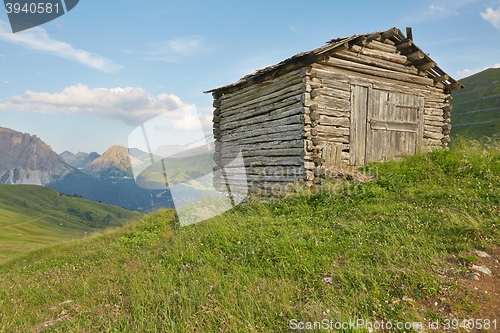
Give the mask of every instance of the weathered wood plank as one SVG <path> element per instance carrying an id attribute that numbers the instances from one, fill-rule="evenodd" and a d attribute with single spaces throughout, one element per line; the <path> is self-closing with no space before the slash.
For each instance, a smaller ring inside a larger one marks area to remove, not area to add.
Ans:
<path id="1" fill-rule="evenodd" d="M 373 119 L 373 118 L 369 120 L 371 130 L 378 130 L 395 131 L 412 132 L 416 133 L 418 128 L 418 123 L 406 122 L 391 121 L 380 119 Z"/>
<path id="2" fill-rule="evenodd" d="M 394 66 L 394 64 L 405 65 L 408 59 L 403 55 L 376 50 L 368 49 L 354 45 L 352 48 L 348 49 L 347 52 L 351 52 L 357 54 L 381 60 L 387 62 L 387 66 Z M 397 66 L 394 68 L 398 68 L 401 66 Z"/>
<path id="3" fill-rule="evenodd" d="M 394 54 L 399 51 L 398 50 L 395 45 L 391 45 L 383 42 L 380 42 L 375 40 L 368 43 L 367 43 L 365 47 L 370 49 L 382 51 L 388 53 L 394 53 Z"/>
<path id="4" fill-rule="evenodd" d="M 260 128 L 265 124 L 265 126 L 271 126 L 283 124 L 290 124 L 294 121 L 303 123 L 303 118 L 304 108 L 301 106 L 293 108 L 287 108 L 275 110 L 264 115 L 262 115 L 237 121 L 227 122 L 221 123 L 220 128 L 226 134 L 230 134 L 235 132 L 233 131 L 245 131 Z"/>
<path id="5" fill-rule="evenodd" d="M 272 90 L 273 92 L 263 95 L 259 94 L 255 96 L 251 99 L 245 102 L 241 102 L 237 99 L 233 99 L 228 102 L 222 102 L 220 107 L 221 115 L 225 114 L 230 109 L 237 110 L 242 108 L 251 106 L 254 107 L 259 107 L 268 104 L 270 104 L 289 97 L 293 95 L 297 95 L 302 94 L 305 85 L 301 82 L 296 84 L 288 86 L 278 90 Z"/>
<path id="6" fill-rule="evenodd" d="M 222 102 L 227 101 L 231 99 L 237 99 L 243 102 L 253 98 L 256 95 L 262 94 L 261 91 L 268 91 L 272 87 L 276 87 L 277 89 L 281 89 L 285 87 L 302 81 L 301 69 L 298 69 L 277 77 L 256 84 L 241 88 L 230 93 L 226 93 L 219 97 L 219 99 Z"/>
<path id="7" fill-rule="evenodd" d="M 266 158 L 260 157 L 249 157 L 244 159 L 245 166 L 253 167 L 258 166 L 300 166 L 304 164 L 304 159 L 300 157 L 264 157 Z M 233 159 L 227 159 L 221 158 L 221 163 L 222 165 L 230 163 Z"/>
<path id="8" fill-rule="evenodd" d="M 252 107 L 242 108 L 238 110 L 236 109 L 232 112 L 225 112 L 223 116 L 220 117 L 220 121 L 221 125 L 224 124 L 251 118 L 257 116 L 261 115 L 268 114 L 276 110 L 281 110 L 285 108 L 293 108 L 298 107 L 302 105 L 302 95 L 295 95 L 291 94 L 293 95 L 283 99 L 276 102 L 257 107 Z"/>
<path id="9" fill-rule="evenodd" d="M 381 69 L 413 75 L 418 75 L 418 71 L 414 68 L 401 65 L 391 62 L 370 57 L 361 54 L 357 55 L 352 52 L 344 51 L 344 53 L 338 53 L 334 55 L 334 58 L 344 59 L 342 60 L 350 61 L 364 65 Z"/>
<path id="10" fill-rule="evenodd" d="M 428 125 L 424 125 L 424 132 L 430 132 L 439 133 L 443 133 L 443 127 L 437 126 Z"/>
<path id="11" fill-rule="evenodd" d="M 342 133 L 342 135 L 350 135 L 350 165 L 364 165 L 365 161 L 366 136 L 367 132 L 366 116 L 368 111 L 369 87 L 360 86 L 356 86 L 352 86 L 352 92 L 351 101 L 352 105 L 351 120 L 351 126 L 350 131 Z"/>
<path id="12" fill-rule="evenodd" d="M 237 141 L 243 139 L 255 137 L 272 134 L 283 132 L 296 131 L 304 132 L 304 128 L 303 123 L 293 122 L 290 124 L 277 125 L 273 127 L 262 127 L 257 129 L 239 132 L 226 134 L 222 136 L 222 141 Z"/>
<path id="13" fill-rule="evenodd" d="M 254 137 L 250 137 L 241 139 L 232 139 L 230 140 L 224 136 L 222 137 L 220 141 L 225 142 L 231 142 L 234 144 L 239 144 L 239 145 L 260 143 L 265 142 L 269 142 L 279 140 L 285 141 L 290 140 L 295 140 L 304 138 L 305 132 L 303 128 L 299 130 L 295 129 L 281 132 L 281 131 L 269 134 L 262 135 Z"/>
<path id="14" fill-rule="evenodd" d="M 423 85 L 434 85 L 434 81 L 432 79 L 415 75 L 408 74 L 406 73 L 396 72 L 389 70 L 366 65 L 332 57 L 326 61 L 321 63 L 323 64 L 354 72 L 378 77 L 388 79 Z"/>

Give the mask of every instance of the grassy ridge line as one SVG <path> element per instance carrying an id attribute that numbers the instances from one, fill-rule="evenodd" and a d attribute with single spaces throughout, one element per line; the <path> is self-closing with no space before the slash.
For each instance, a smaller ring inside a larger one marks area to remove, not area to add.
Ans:
<path id="1" fill-rule="evenodd" d="M 12 259 L 17 256 L 53 243 L 82 238 L 85 232 L 92 232 L 107 227 L 120 226 L 140 215 L 136 212 L 128 211 L 119 207 L 102 204 L 76 197 L 64 196 L 49 188 L 31 185 L 2 185 L 0 187 L 0 263 Z"/>
<path id="2" fill-rule="evenodd" d="M 491 68 L 461 80 L 459 81 L 466 86 L 465 88 L 452 93 L 453 98 L 451 102 L 453 109 L 451 120 L 452 126 L 457 125 L 491 121 L 491 124 L 487 124 L 470 126 L 456 126 L 452 127 L 452 135 L 462 135 L 467 134 L 472 137 L 478 138 L 486 136 L 500 135 L 500 110 L 498 109 L 500 98 L 500 69 Z M 486 110 L 482 112 L 472 113 L 477 110 Z"/>
<path id="3" fill-rule="evenodd" d="M 408 158 L 400 162 L 378 164 L 379 180 L 318 194 L 306 194 L 267 204 L 256 203 L 240 207 L 203 223 L 179 229 L 173 211 L 166 210 L 148 216 L 141 221 L 104 235 L 31 253 L 21 261 L 8 263 L 0 267 L 0 332 L 94 332 L 288 332 L 290 320 L 317 321 L 324 319 L 339 321 L 360 318 L 379 320 L 421 321 L 438 318 L 440 313 L 420 309 L 407 299 L 424 300 L 440 296 L 463 319 L 474 307 L 466 297 L 454 293 L 461 288 L 456 279 L 474 259 L 469 253 L 472 248 L 487 249 L 499 243 L 500 203 L 500 147 L 495 143 L 486 149 L 478 143 L 455 143 L 453 149 Z M 331 278 L 331 283 L 324 283 L 324 277 Z"/>

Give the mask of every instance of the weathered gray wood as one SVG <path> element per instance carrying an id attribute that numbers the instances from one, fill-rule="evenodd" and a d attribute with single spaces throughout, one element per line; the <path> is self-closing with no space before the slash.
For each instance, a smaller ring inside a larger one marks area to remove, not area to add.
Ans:
<path id="1" fill-rule="evenodd" d="M 341 127 L 349 128 L 350 126 L 350 119 L 348 118 L 349 114 L 344 117 L 338 117 L 320 116 L 320 120 L 319 118 L 318 123 L 320 125 L 331 125 Z"/>
<path id="2" fill-rule="evenodd" d="M 388 61 L 374 58 L 361 54 L 357 54 L 347 51 L 342 52 L 344 53 L 338 53 L 334 55 L 334 58 L 344 59 L 345 60 L 350 61 L 369 66 L 397 72 L 405 73 L 414 75 L 418 75 L 418 71 L 414 68 L 402 65 Z"/>
<path id="3" fill-rule="evenodd" d="M 406 122 L 390 121 L 379 119 L 372 119 L 368 122 L 370 123 L 370 128 L 373 130 L 399 131 L 406 132 L 412 132 L 416 133 L 419 125 L 415 122 Z"/>
<path id="4" fill-rule="evenodd" d="M 424 77 L 391 71 L 386 69 L 376 68 L 366 65 L 360 64 L 350 61 L 334 58 L 330 58 L 328 61 L 321 63 L 327 65 L 332 66 L 349 71 L 372 76 L 399 81 L 424 85 L 434 85 L 434 80 Z"/>
<path id="5" fill-rule="evenodd" d="M 423 145 L 426 146 L 435 146 L 440 147 L 442 146 L 442 142 L 439 140 L 428 138 L 424 138 L 423 141 Z"/>
<path id="6" fill-rule="evenodd" d="M 435 121 L 439 122 L 443 121 L 443 117 L 439 116 L 429 115 L 425 115 L 424 113 L 424 120 L 427 124 L 428 121 Z"/>
<path id="7" fill-rule="evenodd" d="M 438 116 L 442 117 L 444 115 L 444 111 L 442 109 L 438 108 L 434 108 L 426 107 L 424 110 L 424 115 Z"/>
<path id="8" fill-rule="evenodd" d="M 295 95 L 291 94 L 293 95 L 283 99 L 276 102 L 263 105 L 264 106 L 242 108 L 233 112 L 225 112 L 223 117 L 220 118 L 220 125 L 251 118 L 257 116 L 271 113 L 276 111 L 274 110 L 281 110 L 285 108 L 293 108 L 298 107 L 302 105 L 302 98 L 301 94 Z"/>
<path id="9" fill-rule="evenodd" d="M 222 141 L 236 141 L 249 138 L 278 133 L 283 132 L 295 131 L 299 132 L 303 132 L 304 130 L 303 122 L 300 123 L 294 122 L 295 123 L 279 125 L 272 127 L 264 127 L 257 129 L 252 130 L 226 134 L 223 136 Z"/>
<path id="10" fill-rule="evenodd" d="M 419 145 L 419 137 L 423 130 L 422 116 L 423 112 L 423 98 L 418 96 L 373 90 L 371 100 L 371 104 L 369 104 L 368 119 L 370 126 L 367 132 L 366 155 L 366 163 L 373 161 L 383 161 L 414 153 Z"/>
<path id="11" fill-rule="evenodd" d="M 286 131 L 280 131 L 269 134 L 252 137 L 245 138 L 236 140 L 232 139 L 230 140 L 224 136 L 222 136 L 220 141 L 225 142 L 231 142 L 234 144 L 238 144 L 242 145 L 247 144 L 252 144 L 280 140 L 284 141 L 291 140 L 295 140 L 304 138 L 305 132 L 303 128 L 299 130 L 295 129 Z"/>
<path id="12" fill-rule="evenodd" d="M 268 94 L 254 96 L 256 97 L 245 102 L 240 102 L 239 100 L 235 99 L 228 102 L 222 102 L 221 107 L 220 105 L 221 115 L 228 111 L 228 109 L 237 109 L 250 106 L 257 107 L 272 103 L 289 97 L 293 95 L 297 95 L 302 93 L 304 87 L 302 81 L 293 85 L 287 86 L 281 89 L 277 90 L 271 88 L 271 92 Z"/>
<path id="13" fill-rule="evenodd" d="M 320 95 L 314 101 L 317 105 L 319 109 L 328 109 L 346 112 L 350 112 L 350 104 L 349 100 L 345 99 L 342 99 L 325 95 Z"/>
<path id="14" fill-rule="evenodd" d="M 389 53 L 396 53 L 398 52 L 396 46 L 387 43 L 374 40 L 367 43 L 366 48 L 382 51 Z"/>
<path id="15" fill-rule="evenodd" d="M 241 145 L 237 144 L 233 142 L 219 142 L 219 151 L 223 151 L 231 153 L 236 153 L 240 151 L 245 152 L 245 151 L 265 149 L 272 149 L 295 148 L 304 148 L 304 140 L 289 140 L 287 141 L 269 141 L 257 143 Z"/>
<path id="16" fill-rule="evenodd" d="M 326 143 L 322 150 L 323 167 L 325 168 L 329 168 L 337 166 L 341 164 L 342 160 L 342 153 L 343 149 L 348 149 L 347 145 L 336 144 Z"/>
<path id="17" fill-rule="evenodd" d="M 370 91 L 369 87 L 360 86 L 352 86 L 352 91 L 351 102 L 352 106 L 351 117 L 350 140 L 350 164 L 355 166 L 364 165 L 365 161 L 366 136 L 367 128 L 366 124 L 368 109 L 369 91 Z"/>
<path id="18" fill-rule="evenodd" d="M 349 118 L 350 116 L 350 112 L 344 111 L 340 111 L 325 109 L 318 109 L 317 112 L 319 115 L 318 123 L 333 123 L 335 118 Z"/>
<path id="19" fill-rule="evenodd" d="M 288 108 L 278 109 L 263 115 L 257 116 L 251 118 L 247 118 L 242 120 L 221 123 L 220 128 L 223 131 L 227 133 L 232 133 L 235 131 L 239 131 L 242 129 L 247 130 L 251 130 L 257 128 L 261 128 L 263 123 L 266 123 L 266 126 L 272 126 L 282 124 L 291 123 L 292 119 L 298 122 L 303 121 L 303 117 L 304 109 L 302 106 L 298 106 L 294 108 Z"/>
<path id="20" fill-rule="evenodd" d="M 271 87 L 276 87 L 276 89 L 281 89 L 287 86 L 292 85 L 301 81 L 302 79 L 302 73 L 301 69 L 298 69 L 277 77 L 256 84 L 241 88 L 233 92 L 223 94 L 219 99 L 223 102 L 229 102 L 229 100 L 236 99 L 243 102 L 252 99 L 255 95 L 262 94 L 264 89 Z"/>
<path id="21" fill-rule="evenodd" d="M 300 157 L 249 157 L 244 159 L 245 166 L 253 167 L 258 166 L 300 166 L 304 164 L 304 159 Z M 231 162 L 233 159 L 227 159 L 221 158 L 221 164 L 223 165 Z"/>
<path id="22" fill-rule="evenodd" d="M 315 90 L 318 92 L 316 96 L 325 96 L 334 98 L 339 99 L 343 99 L 348 101 L 350 98 L 350 90 L 340 90 L 332 89 L 327 86 L 324 86 Z"/>
<path id="23" fill-rule="evenodd" d="M 263 156 L 299 156 L 304 157 L 305 152 L 303 146 L 298 148 L 287 148 L 265 149 L 243 150 L 242 153 L 245 158 L 250 156 L 254 157 Z M 221 158 L 233 157 L 234 159 L 235 152 L 227 152 L 223 150 L 221 152 Z"/>
<path id="24" fill-rule="evenodd" d="M 398 44 L 396 44 L 397 49 L 400 50 L 408 48 L 412 46 L 413 45 L 413 41 L 411 39 L 407 39 Z"/>
<path id="25" fill-rule="evenodd" d="M 437 66 L 435 62 L 425 62 L 427 63 L 423 63 L 425 64 L 414 66 L 418 69 L 422 71 L 425 71 Z"/>
<path id="26" fill-rule="evenodd" d="M 320 136 L 323 134 L 334 137 L 344 136 L 348 136 L 350 133 L 350 129 L 347 127 L 341 127 L 325 125 L 319 125 L 314 128 L 318 130 L 318 136 Z"/>
<path id="27" fill-rule="evenodd" d="M 424 125 L 424 132 L 429 132 L 442 133 L 443 129 L 443 127 L 427 125 Z"/>
<path id="28" fill-rule="evenodd" d="M 424 131 L 424 138 L 429 138 L 437 140 L 440 140 L 445 136 L 441 133 L 443 132 L 437 132 L 439 133 L 428 131 Z"/>
<path id="29" fill-rule="evenodd" d="M 336 54 L 340 54 L 346 52 L 350 52 L 361 55 L 381 60 L 388 62 L 387 66 L 391 66 L 393 63 L 402 65 L 406 65 L 407 58 L 402 55 L 396 54 L 392 51 L 391 53 L 382 51 L 375 49 L 369 49 L 365 48 L 355 45 L 354 44 L 351 48 L 346 51 L 340 52 Z M 396 68 L 400 68 L 399 66 Z M 379 43 L 385 45 L 385 44 Z"/>
<path id="30" fill-rule="evenodd" d="M 388 39 L 394 37 L 394 36 L 398 36 L 398 29 L 396 28 L 392 28 L 382 33 L 381 35 L 383 39 Z"/>
<path id="31" fill-rule="evenodd" d="M 425 55 L 422 51 L 418 50 L 405 56 L 409 59 L 407 60 L 415 61 L 423 59 L 425 56 Z"/>
<path id="32" fill-rule="evenodd" d="M 434 82 L 442 82 L 450 79 L 449 75 L 445 74 L 446 75 L 443 75 L 436 77 L 433 78 Z"/>

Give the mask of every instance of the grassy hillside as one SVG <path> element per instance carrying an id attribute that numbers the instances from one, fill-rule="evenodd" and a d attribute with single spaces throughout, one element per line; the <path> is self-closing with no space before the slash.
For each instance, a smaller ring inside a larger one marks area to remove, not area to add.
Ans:
<path id="1" fill-rule="evenodd" d="M 110 206 L 75 197 L 69 197 L 61 194 L 49 188 L 30 185 L 8 185 L 0 184 L 0 263 L 7 260 L 41 247 L 64 240 L 83 238 L 85 232 L 89 233 L 110 226 L 119 226 L 140 215 L 115 206 Z"/>
<path id="2" fill-rule="evenodd" d="M 500 69 L 491 68 L 461 80 L 459 81 L 466 86 L 463 89 L 452 93 L 453 98 L 451 102 L 453 106 L 452 119 L 452 134 L 457 135 L 466 134 L 473 137 L 478 138 L 485 136 L 500 135 Z"/>
<path id="3" fill-rule="evenodd" d="M 236 208 L 210 220 L 184 228 L 178 228 L 174 211 L 160 211 L 146 217 L 141 221 L 102 235 L 33 252 L 21 260 L 0 265 L 0 332 L 290 332 L 290 320 L 309 321 L 358 319 L 404 321 L 426 321 L 444 319 L 443 309 L 453 312 L 455 318 L 470 318 L 480 307 L 461 282 L 468 265 L 478 259 L 471 253 L 472 249 L 489 250 L 500 243 L 500 146 L 496 143 L 487 148 L 477 143 L 454 143 L 453 149 L 407 158 L 400 162 L 376 164 L 378 179 L 367 183 L 336 187 L 318 194 L 306 193 L 271 203 L 254 203 Z"/>

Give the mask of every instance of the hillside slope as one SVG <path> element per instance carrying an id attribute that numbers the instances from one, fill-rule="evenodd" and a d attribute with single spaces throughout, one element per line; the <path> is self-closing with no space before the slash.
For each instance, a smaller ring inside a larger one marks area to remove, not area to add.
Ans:
<path id="1" fill-rule="evenodd" d="M 466 88 L 452 93 L 453 99 L 450 101 L 453 106 L 452 118 L 452 135 L 468 133 L 469 136 L 477 138 L 485 136 L 500 135 L 500 68 L 491 68 L 461 80 L 460 81 Z"/>
<path id="2" fill-rule="evenodd" d="M 467 145 L 455 141 L 454 148 L 406 158 L 402 161 L 373 165 L 370 170 L 378 180 L 350 185 L 334 184 L 320 194 L 306 192 L 272 203 L 241 206 L 205 222 L 179 229 L 173 210 L 160 211 L 122 229 L 80 241 L 35 252 L 17 262 L 0 265 L 0 332 L 44 331 L 52 332 L 114 331 L 125 332 L 290 332 L 294 323 L 320 321 L 346 322 L 357 319 L 399 322 L 427 322 L 449 318 L 496 318 L 498 311 L 485 312 L 485 306 L 498 299 L 467 286 L 477 281 L 465 279 L 472 264 L 481 260 L 473 253 L 474 248 L 492 253 L 494 245 L 500 245 L 500 148 L 498 144 L 486 148 L 476 143 Z M 497 274 L 491 277 L 481 274 L 478 281 L 498 285 Z M 366 332 L 366 327 L 356 331 Z"/>
<path id="3" fill-rule="evenodd" d="M 77 197 L 66 197 L 47 187 L 28 185 L 0 185 L 0 263 L 35 249 L 65 240 L 82 238 L 85 232 L 89 233 L 109 227 L 124 225 L 132 219 L 139 216 L 138 212 L 133 212 L 114 206 L 110 206 L 94 202 Z"/>

